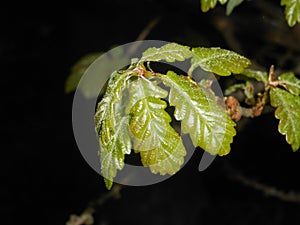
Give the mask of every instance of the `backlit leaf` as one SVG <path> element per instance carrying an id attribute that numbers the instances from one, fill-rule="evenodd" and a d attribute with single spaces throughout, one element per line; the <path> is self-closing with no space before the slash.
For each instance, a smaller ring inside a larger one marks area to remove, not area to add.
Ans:
<path id="1" fill-rule="evenodd" d="M 241 4 L 244 0 L 229 0 L 226 7 L 226 15 L 230 15 L 235 7 L 236 7 Z"/>
<path id="2" fill-rule="evenodd" d="M 216 8 L 215 7 L 218 1 L 219 2 L 222 4 L 224 4 L 228 1 L 226 0 L 201 0 L 201 8 L 202 12 L 206 12 L 210 9 Z"/>
<path id="3" fill-rule="evenodd" d="M 107 90 L 102 100 L 98 105 L 95 116 L 96 131 L 99 136 L 101 171 L 102 174 L 105 179 L 106 188 L 110 189 L 112 185 L 113 178 L 116 176 L 117 170 L 121 170 L 124 166 L 124 162 L 125 154 L 130 154 L 131 150 L 131 140 L 128 129 L 129 121 L 129 117 L 125 113 L 121 111 L 121 107 L 118 107 L 118 104 L 122 104 L 122 91 L 126 84 L 127 79 L 129 75 L 125 72 L 126 73 L 115 72 L 110 78 Z"/>
<path id="4" fill-rule="evenodd" d="M 163 46 L 159 48 L 155 48 L 155 47 L 147 49 L 143 54 L 141 60 L 142 61 L 159 61 L 163 60 L 168 62 L 183 61 L 191 57 L 192 55 L 191 50 L 190 52 L 190 47 L 186 46 L 183 46 L 175 43 L 171 43 Z"/>
<path id="5" fill-rule="evenodd" d="M 236 73 L 238 74 L 243 72 L 246 67 L 250 64 L 250 61 L 246 58 L 234 52 L 227 50 L 219 48 L 206 48 L 201 47 L 192 49 L 193 55 L 191 62 L 191 67 L 189 71 L 190 75 L 194 69 L 198 67 L 202 68 L 203 70 L 215 73 L 219 75 L 226 76 L 230 75 L 232 73 Z"/>
<path id="6" fill-rule="evenodd" d="M 275 117 L 280 120 L 279 124 L 278 129 L 281 134 L 286 135 L 286 139 L 288 143 L 292 146 L 293 151 L 299 150 L 300 144 L 300 96 L 296 96 L 284 90 L 277 88 L 272 88 L 270 91 L 270 98 L 272 106 L 277 108 L 275 112 Z"/>
<path id="7" fill-rule="evenodd" d="M 300 22 L 300 0 L 281 0 L 281 5 L 284 6 L 285 4 L 285 13 L 286 19 L 288 23 L 289 26 L 293 26 L 297 23 L 295 22 Z"/>
<path id="8" fill-rule="evenodd" d="M 222 106 L 218 104 L 215 96 L 186 77 L 176 75 L 174 72 L 170 71 L 166 74 L 158 77 L 163 81 L 165 85 L 170 87 L 169 101 L 171 106 L 175 106 L 175 111 L 174 115 L 176 119 L 182 121 L 182 131 L 189 134 L 194 145 L 200 147 L 211 154 L 216 155 L 214 154 L 224 155 L 228 154 L 230 150 L 230 144 L 233 140 L 233 137 L 236 133 L 234 126 L 236 125 L 231 119 Z"/>
<path id="9" fill-rule="evenodd" d="M 167 106 L 166 102 L 160 99 L 167 96 L 168 92 L 162 89 L 143 77 L 140 77 L 139 79 L 131 83 L 130 89 L 132 93 L 130 97 L 131 101 L 128 106 L 128 111 L 130 111 L 131 120 L 130 121 L 130 130 L 134 140 L 134 147 L 135 151 L 140 152 L 142 162 L 144 166 L 149 166 L 152 173 L 160 173 L 161 175 L 177 173 L 184 161 L 184 157 L 186 154 L 185 148 L 179 135 L 170 125 L 171 119 L 170 115 L 164 110 Z"/>
<path id="10" fill-rule="evenodd" d="M 277 78 L 285 85 L 285 86 L 289 92 L 295 95 L 299 95 L 300 93 L 300 80 L 296 77 L 294 73 L 290 72 L 282 74 Z"/>

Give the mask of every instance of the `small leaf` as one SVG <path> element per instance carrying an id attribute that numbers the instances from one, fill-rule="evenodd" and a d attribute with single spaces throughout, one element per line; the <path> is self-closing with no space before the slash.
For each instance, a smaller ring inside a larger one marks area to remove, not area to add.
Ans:
<path id="1" fill-rule="evenodd" d="M 224 94 L 227 96 L 230 95 L 235 92 L 239 90 L 244 90 L 246 86 L 246 85 L 242 83 L 240 84 L 236 84 L 232 85 L 227 88 L 226 89 Z"/>
<path id="2" fill-rule="evenodd" d="M 235 7 L 236 7 L 241 4 L 244 0 L 229 0 L 226 7 L 226 15 L 230 15 Z"/>
<path id="3" fill-rule="evenodd" d="M 295 75 L 293 72 L 289 72 L 287 73 L 281 74 L 278 78 L 284 85 L 289 92 L 295 95 L 299 95 L 300 93 L 300 81 Z"/>
<path id="4" fill-rule="evenodd" d="M 92 79 L 83 79 L 78 87 L 78 85 L 82 77 L 89 67 L 97 58 L 101 57 L 100 64 L 103 66 L 98 66 L 96 70 L 91 77 L 95 76 L 99 76 L 108 77 L 112 72 L 122 68 L 118 68 L 119 65 L 126 65 L 131 62 L 129 62 L 129 58 L 126 56 L 123 48 L 119 47 L 109 52 L 109 54 L 97 53 L 92 53 L 85 56 L 78 61 L 71 69 L 71 73 L 67 79 L 65 87 L 65 92 L 69 93 L 76 90 L 77 86 L 86 99 L 97 97 L 99 93 L 99 84 Z"/>
<path id="5" fill-rule="evenodd" d="M 287 22 L 290 27 L 294 26 L 297 23 L 295 22 L 300 22 L 300 0 L 281 0 L 281 5 L 284 6 L 285 4 L 285 14 Z"/>
<path id="6" fill-rule="evenodd" d="M 236 133 L 234 126 L 235 124 L 226 112 L 224 108 L 217 103 L 216 96 L 207 90 L 199 86 L 188 78 L 176 75 L 174 72 L 170 71 L 165 75 L 158 76 L 163 81 L 165 85 L 170 87 L 169 101 L 171 106 L 175 106 L 175 110 L 174 115 L 176 119 L 182 121 L 182 131 L 185 133 L 189 133 L 194 145 L 200 147 L 211 154 L 216 155 L 214 154 L 224 155 L 228 154 L 230 150 L 230 144 L 233 140 L 233 137 Z"/>
<path id="7" fill-rule="evenodd" d="M 202 12 L 206 12 L 210 9 L 216 8 L 215 7 L 218 1 L 219 2 L 222 4 L 224 4 L 228 1 L 226 0 L 201 0 L 201 8 Z"/>
<path id="8" fill-rule="evenodd" d="M 131 83 L 130 89 L 132 93 L 130 97 L 131 101 L 128 107 L 131 115 L 130 126 L 130 130 L 134 138 L 134 150 L 140 152 L 142 162 L 144 166 L 149 166 L 152 173 L 160 173 L 161 175 L 177 173 L 184 161 L 184 157 L 186 154 L 185 148 L 179 135 L 170 125 L 171 118 L 165 110 L 167 106 L 166 102 L 160 99 L 167 96 L 168 92 L 155 85 L 144 77 L 140 77 L 139 79 Z M 156 93 L 157 89 L 162 89 Z"/>
<path id="9" fill-rule="evenodd" d="M 106 186 L 109 190 L 111 188 L 113 179 L 116 176 L 117 170 L 121 170 L 124 166 L 124 162 L 125 154 L 130 154 L 131 150 L 131 140 L 128 129 L 129 123 L 129 117 L 125 113 L 118 110 L 122 107 L 118 107 L 118 103 L 122 105 L 122 90 L 126 85 L 126 81 L 129 76 L 125 71 L 125 73 L 115 72 L 110 78 L 107 90 L 102 100 L 98 105 L 95 116 L 96 131 L 99 136 L 101 171 L 105 181 Z"/>
<path id="10" fill-rule="evenodd" d="M 219 48 L 206 48 L 201 47 L 192 49 L 193 55 L 191 62 L 191 67 L 188 73 L 191 74 L 193 70 L 197 67 L 199 67 L 206 71 L 212 72 L 223 76 L 227 76 L 233 73 L 242 73 L 246 67 L 250 64 L 250 61 L 246 58 L 234 52 L 227 50 Z"/>
<path id="11" fill-rule="evenodd" d="M 272 107 L 277 107 L 275 113 L 275 117 L 280 120 L 279 124 L 278 129 L 281 134 L 286 135 L 286 139 L 288 143 L 292 146 L 293 151 L 297 151 L 300 146 L 300 96 L 296 96 L 284 90 L 277 88 L 271 88 L 270 93 L 270 98 Z"/>
<path id="12" fill-rule="evenodd" d="M 71 69 L 71 73 L 68 77 L 65 84 L 65 92 L 68 93 L 75 91 L 81 78 L 87 69 L 97 58 L 103 54 L 104 53 L 101 52 L 97 53 L 91 53 L 86 55 L 79 59 Z"/>
<path id="13" fill-rule="evenodd" d="M 190 51 L 188 46 L 183 46 L 175 43 L 171 43 L 163 46 L 159 48 L 155 48 L 155 47 L 147 49 L 143 54 L 141 60 L 142 61 L 158 61 L 163 60 L 168 62 L 183 61 L 191 57 L 192 55 L 191 51 Z"/>
<path id="14" fill-rule="evenodd" d="M 246 69 L 240 74 L 242 75 L 252 79 L 254 79 L 258 81 L 263 81 L 261 82 L 267 83 L 268 81 L 268 73 L 266 72 L 259 71 L 250 69 Z"/>

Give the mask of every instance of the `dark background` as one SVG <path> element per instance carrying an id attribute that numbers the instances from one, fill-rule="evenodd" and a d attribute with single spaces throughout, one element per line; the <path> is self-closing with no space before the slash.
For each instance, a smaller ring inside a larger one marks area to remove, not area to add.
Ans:
<path id="1" fill-rule="evenodd" d="M 230 17 L 226 17 L 224 7 L 219 7 L 205 14 L 201 13 L 199 0 L 177 1 L 161 1 L 157 0 L 139 1 L 128 0 L 124 1 L 112 0 L 66 5 L 5 6 L 0 9 L 1 32 L 0 39 L 1 74 L 1 152 L 1 176 L 0 199 L 1 224 L 64 224 L 69 218 L 70 213 L 80 214 L 91 200 L 106 192 L 102 177 L 92 170 L 81 156 L 74 139 L 71 120 L 72 94 L 64 94 L 64 83 L 73 64 L 82 56 L 90 52 L 106 51 L 114 45 L 132 42 L 151 20 L 160 15 L 161 20 L 146 39 L 172 41 L 193 46 L 217 46 L 237 51 L 249 58 L 258 66 L 266 70 L 273 63 L 278 71 L 293 70 L 299 74 L 299 55 L 300 44 L 299 25 L 292 29 L 288 28 L 278 1 L 247 1 L 237 8 Z M 205 172 L 199 173 L 197 169 L 202 152 L 199 150 L 185 167 L 173 177 L 161 183 L 145 187 L 125 187 L 119 200 L 108 200 L 95 214 L 96 224 L 173 224 L 300 224 L 300 204 L 285 202 L 277 198 L 268 196 L 229 177 L 232 171 L 279 189 L 300 191 L 299 174 L 300 152 L 293 153 L 285 138 L 277 132 L 278 121 L 271 115 L 264 115 L 241 126 L 232 146 L 232 151 L 227 157 L 217 158 Z"/>

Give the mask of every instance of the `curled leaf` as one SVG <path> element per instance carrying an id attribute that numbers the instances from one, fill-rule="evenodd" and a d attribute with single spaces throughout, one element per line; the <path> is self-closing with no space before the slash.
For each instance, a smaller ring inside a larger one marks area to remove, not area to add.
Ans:
<path id="1" fill-rule="evenodd" d="M 129 75 L 125 72 L 126 73 L 115 72 L 111 77 L 109 81 L 108 87 L 105 95 L 102 100 L 98 105 L 95 116 L 96 131 L 99 136 L 99 140 L 100 150 L 99 148 L 101 167 L 101 172 L 105 180 L 106 187 L 109 189 L 111 188 L 113 179 L 116 176 L 117 170 L 121 170 L 124 166 L 125 154 L 130 154 L 131 150 L 131 140 L 130 135 L 128 129 L 129 121 L 129 117 L 123 112 L 119 110 L 122 107 L 117 107 L 122 100 L 122 91 L 125 86 L 126 88 L 126 82 Z"/>

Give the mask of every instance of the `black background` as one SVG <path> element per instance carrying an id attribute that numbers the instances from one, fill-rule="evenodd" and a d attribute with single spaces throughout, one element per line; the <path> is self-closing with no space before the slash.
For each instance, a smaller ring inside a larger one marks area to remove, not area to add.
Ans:
<path id="1" fill-rule="evenodd" d="M 80 214 L 89 201 L 106 192 L 102 178 L 90 168 L 81 156 L 74 139 L 71 120 L 72 94 L 64 94 L 64 83 L 73 64 L 83 55 L 90 52 L 106 51 L 114 45 L 132 42 L 151 20 L 160 15 L 161 20 L 146 39 L 173 41 L 194 46 L 218 46 L 230 49 L 223 33 L 214 26 L 214 18 L 226 18 L 224 7 L 220 7 L 206 14 L 201 13 L 199 1 L 194 0 L 182 1 L 137 1 L 129 0 L 125 1 L 111 0 L 111 1 L 62 5 L 7 6 L 0 9 L 1 32 L 0 39 L 1 73 L 1 175 L 0 202 L 1 224 L 64 224 L 72 213 Z M 244 175 L 280 189 L 300 191 L 299 178 L 299 152 L 294 153 L 286 143 L 284 137 L 276 131 L 278 122 L 272 115 L 264 115 L 246 124 L 235 137 L 231 152 L 227 157 L 217 158 L 205 172 L 199 173 L 197 169 L 202 152 L 197 152 L 186 166 L 172 178 L 159 184 L 145 187 L 127 187 L 123 190 L 121 199 L 109 201 L 97 211 L 95 224 L 267 224 L 300 224 L 300 205 L 296 203 L 287 203 L 273 197 L 269 197 L 260 192 L 228 178 L 228 172 L 222 164 L 229 164 Z M 271 29 L 273 33 L 287 32 L 287 38 L 293 31 L 284 24 L 284 28 L 275 28 L 268 16 L 262 16 L 262 12 L 256 9 L 251 2 L 246 2 L 235 10 L 230 19 L 236 30 L 235 34 L 242 47 L 244 55 L 255 60 L 267 70 L 271 64 L 277 65 L 279 60 L 276 56 L 291 50 L 292 56 L 299 57 L 299 50 L 268 42 L 266 35 Z M 291 58 L 277 69 L 284 70 L 296 64 Z M 267 45 L 271 51 L 261 51 L 262 47 Z M 280 11 L 283 17 L 283 8 L 271 5 Z"/>

